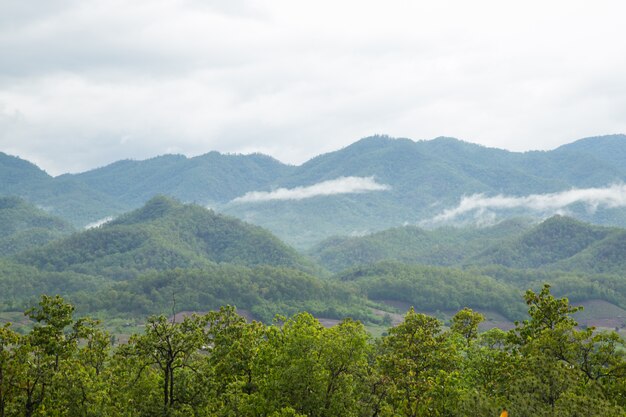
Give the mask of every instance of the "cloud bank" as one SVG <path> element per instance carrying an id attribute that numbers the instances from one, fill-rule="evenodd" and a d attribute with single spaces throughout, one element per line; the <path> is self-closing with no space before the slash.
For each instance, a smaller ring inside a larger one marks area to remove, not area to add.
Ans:
<path id="1" fill-rule="evenodd" d="M 617 184 L 603 188 L 573 189 L 561 192 L 544 194 L 534 194 L 520 197 L 499 195 L 492 197 L 487 197 L 482 194 L 477 194 L 463 198 L 458 206 L 444 211 L 430 220 L 429 223 L 440 223 L 452 221 L 469 213 L 474 213 L 478 217 L 489 216 L 493 217 L 493 210 L 526 209 L 536 213 L 560 213 L 572 204 L 584 204 L 591 213 L 601 207 L 609 208 L 626 207 L 626 184 Z"/>
<path id="2" fill-rule="evenodd" d="M 279 200 L 299 200 L 321 196 L 325 196 L 343 194 L 362 193 L 376 191 L 382 191 L 390 189 L 388 185 L 377 183 L 373 177 L 340 177 L 336 179 L 320 182 L 310 186 L 298 187 L 289 189 L 285 188 L 280 188 L 270 192 L 260 192 L 262 191 L 249 192 L 242 196 L 234 199 L 231 203 L 249 203 Z"/>

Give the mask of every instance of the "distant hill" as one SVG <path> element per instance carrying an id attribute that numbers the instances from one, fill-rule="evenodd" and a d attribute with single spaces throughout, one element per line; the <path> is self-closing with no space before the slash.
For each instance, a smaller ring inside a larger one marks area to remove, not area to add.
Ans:
<path id="1" fill-rule="evenodd" d="M 18 254 L 16 260 L 23 264 L 33 265 L 41 269 L 51 271 L 64 271 L 68 270 L 95 275 L 103 275 L 116 279 L 127 278 L 147 270 L 163 270 L 175 268 L 205 267 L 217 263 L 228 263 L 247 266 L 264 265 L 282 266 L 311 271 L 315 269 L 312 263 L 304 258 L 268 232 L 258 227 L 247 224 L 237 219 L 221 215 L 199 206 L 182 204 L 169 198 L 160 196 L 150 200 L 141 208 L 122 216 L 99 227 L 81 232 L 46 247 Z"/>
<path id="2" fill-rule="evenodd" d="M 125 160 L 83 173 L 52 178 L 35 166 L 18 158 L 0 155 L 0 193 L 18 195 L 56 215 L 60 215 L 78 227 L 137 208 L 154 196 L 160 194 L 207 206 L 266 228 L 290 244 L 302 249 L 307 249 L 327 238 L 338 235 L 361 235 L 407 224 L 423 224 L 445 210 L 457 206 L 464 196 L 481 194 L 487 197 L 501 195 L 522 197 L 527 195 L 559 192 L 579 188 L 602 187 L 626 181 L 626 135 L 614 135 L 579 140 L 551 151 L 513 152 L 481 146 L 446 137 L 423 141 L 376 136 L 365 138 L 337 151 L 320 155 L 299 166 L 290 166 L 263 155 L 226 155 L 214 152 L 191 158 L 179 155 L 166 155 L 142 161 Z M 250 191 L 269 192 L 282 188 L 291 189 L 311 186 L 342 177 L 370 177 L 387 186 L 387 190 L 358 193 L 339 193 L 302 199 L 276 199 L 260 202 L 232 201 Z M 588 209 L 581 204 L 568 206 L 568 212 L 576 218 L 597 224 L 626 226 L 626 207 Z M 501 217 L 536 215 L 523 208 L 498 210 Z M 470 213 L 460 220 L 472 222 L 476 213 Z"/>
<path id="3" fill-rule="evenodd" d="M 182 155 L 166 155 L 142 161 L 127 160 L 119 161 L 107 166 L 79 174 L 61 176 L 78 180 L 95 190 L 131 206 L 141 205 L 155 195 L 165 194 L 183 201 L 203 204 L 227 202 L 245 193 L 274 183 L 277 179 L 290 173 L 294 167 L 282 163 L 270 157 L 261 154 L 239 155 L 221 154 L 217 152 L 211 152 L 200 156 L 189 158 Z"/>
<path id="4" fill-rule="evenodd" d="M 0 197 L 0 257 L 14 254 L 27 249 L 38 247 L 67 235 L 73 231 L 73 227 L 63 219 L 53 216 L 17 197 Z"/>
<path id="5" fill-rule="evenodd" d="M 426 230 L 411 226 L 390 229 L 361 237 L 338 237 L 329 239 L 317 245 L 309 252 L 313 258 L 329 270 L 338 271 L 360 265 L 390 260 L 413 264 L 465 267 L 473 265 L 496 265 L 518 269 L 537 269 L 575 271 L 591 273 L 613 273 L 622 274 L 626 269 L 626 230 L 592 225 L 564 216 L 554 216 L 536 225 L 525 219 L 512 219 L 490 227 L 443 228 L 432 230 Z"/>
<path id="6" fill-rule="evenodd" d="M 313 258 L 330 270 L 337 271 L 363 264 L 368 264 L 386 260 L 393 260 L 408 263 L 447 266 L 462 265 L 467 258 L 489 246 L 508 240 L 531 228 L 533 224 L 529 219 L 518 218 L 504 221 L 491 227 L 469 227 L 461 228 L 451 227 L 427 230 L 414 226 L 407 226 L 391 229 L 360 237 L 340 237 L 330 238 L 315 246 L 309 252 Z"/>
<path id="7" fill-rule="evenodd" d="M 570 218 L 561 216 L 553 216 L 522 235 L 505 243 L 490 247 L 478 255 L 468 259 L 466 263 L 477 264 L 496 264 L 514 268 L 533 268 L 544 267 L 559 262 L 564 266 L 564 260 L 573 257 L 593 244 L 601 241 L 618 230 L 614 229 L 586 224 Z"/>
<path id="8" fill-rule="evenodd" d="M 491 148 L 443 137 L 428 141 L 416 141 L 378 136 L 363 139 L 343 149 L 316 157 L 295 169 L 291 174 L 272 186 L 290 188 L 309 185 L 341 176 L 372 176 L 380 183 L 390 185 L 389 191 L 313 198 L 300 201 L 275 201 L 224 206 L 220 209 L 268 228 L 280 237 L 300 248 L 308 248 L 330 236 L 371 233 L 407 223 L 414 224 L 427 220 L 458 204 L 463 196 L 475 194 L 520 196 L 558 192 L 576 188 L 603 187 L 626 180 L 626 157 L 619 151 L 608 154 L 602 150 L 608 140 L 614 148 L 626 149 L 626 135 L 615 135 L 609 140 L 603 137 L 583 140 L 585 148 L 575 150 L 576 141 L 571 148 L 563 147 L 553 151 L 520 153 Z M 581 206 L 571 206 L 570 212 L 581 219 L 601 224 L 626 226 L 626 209 L 599 209 L 591 213 Z M 508 216 L 533 215 L 523 209 L 509 210 Z"/>
<path id="9" fill-rule="evenodd" d="M 51 180 L 50 176 L 34 164 L 23 159 L 0 152 L 0 184 L 2 184 L 1 190 L 7 194 L 17 194 L 25 188 L 40 181 Z"/>

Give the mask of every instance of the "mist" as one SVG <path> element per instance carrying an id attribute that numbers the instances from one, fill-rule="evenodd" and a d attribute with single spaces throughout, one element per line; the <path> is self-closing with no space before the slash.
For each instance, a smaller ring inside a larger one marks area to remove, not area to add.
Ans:
<path id="1" fill-rule="evenodd" d="M 260 191 L 249 192 L 242 196 L 233 199 L 230 203 L 250 203 L 271 201 L 278 200 L 301 200 L 321 196 L 344 194 L 364 193 L 368 192 L 389 190 L 390 186 L 376 182 L 374 177 L 351 177 L 340 177 L 336 179 L 321 182 L 308 186 L 295 187 L 290 189 L 286 188 L 279 188 L 273 191 L 268 192 Z"/>
<path id="2" fill-rule="evenodd" d="M 534 214 L 540 214 L 544 215 L 565 213 L 568 207 L 574 204 L 584 204 L 589 212 L 594 212 L 599 208 L 609 208 L 626 207 L 626 184 L 615 184 L 604 188 L 572 189 L 560 192 L 543 194 L 533 194 L 525 196 L 510 196 L 500 195 L 488 197 L 483 194 L 476 194 L 462 198 L 458 206 L 445 210 L 428 221 L 433 224 L 451 222 L 466 214 L 473 213 L 477 219 L 487 218 L 494 219 L 494 211 L 512 209 L 525 209 Z"/>

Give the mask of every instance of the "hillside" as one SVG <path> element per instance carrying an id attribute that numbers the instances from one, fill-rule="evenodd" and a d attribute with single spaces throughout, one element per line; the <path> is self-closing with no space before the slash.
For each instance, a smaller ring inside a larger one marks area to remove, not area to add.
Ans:
<path id="1" fill-rule="evenodd" d="M 446 266 L 462 265 L 467 258 L 489 246 L 505 241 L 521 234 L 533 226 L 529 219 L 518 218 L 504 221 L 496 225 L 487 227 L 450 227 L 428 230 L 413 226 L 394 228 L 360 237 L 336 237 L 325 240 L 310 250 L 311 256 L 329 270 L 338 271 L 351 267 L 387 260 L 393 260 L 409 263 Z"/>
<path id="2" fill-rule="evenodd" d="M 16 197 L 0 197 L 0 257 L 14 254 L 27 249 L 38 247 L 67 235 L 73 231 L 72 226 L 60 218 L 50 215 L 44 211 L 29 204 L 25 201 Z"/>
<path id="3" fill-rule="evenodd" d="M 600 151 L 605 141 L 601 138 L 584 140 L 588 145 L 585 150 L 575 151 L 560 148 L 553 151 L 520 153 L 484 147 L 450 138 L 439 138 L 428 141 L 416 141 L 377 136 L 363 139 L 343 149 L 316 157 L 298 167 L 289 175 L 270 187 L 262 189 L 268 191 L 276 187 L 291 188 L 315 184 L 330 179 L 349 176 L 374 177 L 378 183 L 389 185 L 389 190 L 358 195 L 347 194 L 296 201 L 288 200 L 225 205 L 221 210 L 266 227 L 283 239 L 299 248 L 306 249 L 333 235 L 367 234 L 408 223 L 415 224 L 428 221 L 445 210 L 457 206 L 463 197 L 475 194 L 521 196 L 559 192 L 574 188 L 603 187 L 624 181 L 626 177 L 626 159 L 617 151 L 610 156 Z M 571 214 L 584 220 L 601 224 L 626 226 L 626 209 L 598 207 L 593 213 L 580 204 L 567 207 Z M 501 217 L 539 215 L 521 207 L 497 212 Z M 612 142 L 615 147 L 626 149 L 626 135 L 613 136 Z M 455 220 L 472 223 L 476 221 L 475 212 Z M 328 220 L 328 212 L 332 212 L 332 218 Z"/>
<path id="4" fill-rule="evenodd" d="M 290 244 L 305 250 L 327 238 L 339 235 L 363 235 L 406 224 L 427 224 L 436 216 L 457 206 L 464 197 L 480 194 L 485 198 L 501 195 L 522 198 L 526 196 L 562 192 L 578 188 L 605 187 L 626 181 L 626 135 L 614 135 L 580 140 L 551 151 L 513 152 L 481 146 L 446 137 L 425 141 L 374 136 L 360 140 L 342 149 L 315 157 L 299 166 L 289 166 L 263 155 L 226 155 L 214 152 L 191 158 L 179 155 L 166 155 L 143 161 L 125 160 L 83 173 L 52 178 L 28 162 L 4 155 L 1 159 L 0 180 L 4 194 L 10 191 L 80 226 L 139 207 L 156 194 L 161 194 L 204 205 L 266 228 Z M 590 211 L 582 201 L 550 209 L 546 212 L 521 205 L 491 211 L 486 207 L 462 213 L 451 220 L 453 224 L 484 221 L 481 216 L 495 216 L 499 219 L 515 216 L 545 217 L 564 208 L 574 217 L 591 223 L 626 226 L 626 208 L 599 205 Z M 250 192 L 270 193 L 277 190 L 301 190 L 345 177 L 368 178 L 383 186 L 384 190 L 355 193 L 344 189 L 336 189 L 330 194 L 310 194 L 305 198 L 294 197 L 268 198 L 262 201 L 232 201 Z"/>
<path id="5" fill-rule="evenodd" d="M 99 227 L 78 233 L 47 247 L 19 254 L 16 258 L 18 262 L 51 271 L 70 271 L 107 276 L 115 279 L 132 276 L 141 271 L 179 268 L 204 267 L 217 263 L 228 263 L 249 266 L 268 264 L 312 271 L 313 264 L 299 255 L 268 232 L 256 226 L 245 224 L 239 220 L 218 214 L 197 205 L 185 205 L 166 197 L 155 197 L 139 209 L 122 216 Z"/>
<path id="6" fill-rule="evenodd" d="M 211 152 L 206 154 L 191 158 L 180 155 L 166 155 L 142 161 L 127 160 L 119 161 L 110 165 L 80 174 L 63 176 L 83 182 L 91 188 L 109 196 L 130 206 L 142 205 L 154 195 L 165 194 L 180 200 L 202 204 L 217 203 L 224 203 L 244 193 L 273 183 L 279 178 L 288 174 L 293 168 L 267 156 L 259 154 L 243 155 L 221 154 L 217 152 Z"/>
<path id="7" fill-rule="evenodd" d="M 623 273 L 626 266 L 626 230 L 592 225 L 565 216 L 555 216 L 535 225 L 527 219 L 511 219 L 489 227 L 442 228 L 427 230 L 411 226 L 390 229 L 361 237 L 337 237 L 329 239 L 317 245 L 309 251 L 310 255 L 328 270 L 337 271 L 363 264 L 368 264 L 386 260 L 391 260 L 414 264 L 464 267 L 474 265 L 497 265 L 518 269 L 540 268 L 549 270 L 582 271 L 590 273 Z"/>
<path id="8" fill-rule="evenodd" d="M 277 314 L 293 314 L 304 309 L 323 317 L 338 318 L 349 316 L 365 320 L 376 319 L 365 305 L 365 299 L 355 290 L 338 283 L 320 279 L 323 270 L 264 230 L 236 219 L 218 214 L 197 205 L 185 204 L 159 195 L 141 208 L 95 228 L 74 234 L 40 248 L 24 251 L 10 258 L 0 259 L 0 286 L 4 289 L 0 301 L 0 311 L 13 311 L 27 306 L 42 293 L 62 294 L 76 304 L 80 311 L 100 312 L 104 317 L 153 314 L 171 311 L 173 304 L 180 310 L 207 310 L 230 304 L 249 310 L 255 317 L 269 322 Z"/>
<path id="9" fill-rule="evenodd" d="M 490 247 L 481 253 L 468 259 L 466 263 L 473 264 L 496 264 L 514 268 L 534 268 L 545 267 L 558 262 L 562 265 L 565 260 L 573 257 L 592 245 L 603 240 L 618 230 L 614 229 L 586 224 L 570 218 L 561 216 L 553 216 L 522 235 L 503 244 Z"/>

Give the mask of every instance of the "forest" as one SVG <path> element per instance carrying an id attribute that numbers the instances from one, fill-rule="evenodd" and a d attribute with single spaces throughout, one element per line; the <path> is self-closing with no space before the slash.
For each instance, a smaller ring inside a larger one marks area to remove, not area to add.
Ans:
<path id="1" fill-rule="evenodd" d="M 458 311 L 447 328 L 438 319 L 409 309 L 402 322 L 377 339 L 370 337 L 361 322 L 348 318 L 331 327 L 324 327 L 306 311 L 289 317 L 276 316 L 272 324 L 244 320 L 230 305 L 203 315 L 189 315 L 177 321 L 161 315 L 149 317 L 142 333 L 134 334 L 126 344 L 113 344 L 111 336 L 100 328 L 97 321 L 87 317 L 74 318 L 74 307 L 59 296 L 42 296 L 38 304 L 24 313 L 35 324 L 25 335 L 14 331 L 9 323 L 0 328 L 0 417 L 11 416 L 316 416 L 496 416 L 506 407 L 512 416 L 591 416 L 624 415 L 626 408 L 626 363 L 624 342 L 616 333 L 578 327 L 572 316 L 578 309 L 565 298 L 555 298 L 546 284 L 539 292 L 528 291 L 523 295 L 529 317 L 507 332 L 496 328 L 479 333 L 482 315 L 467 308 Z"/>

